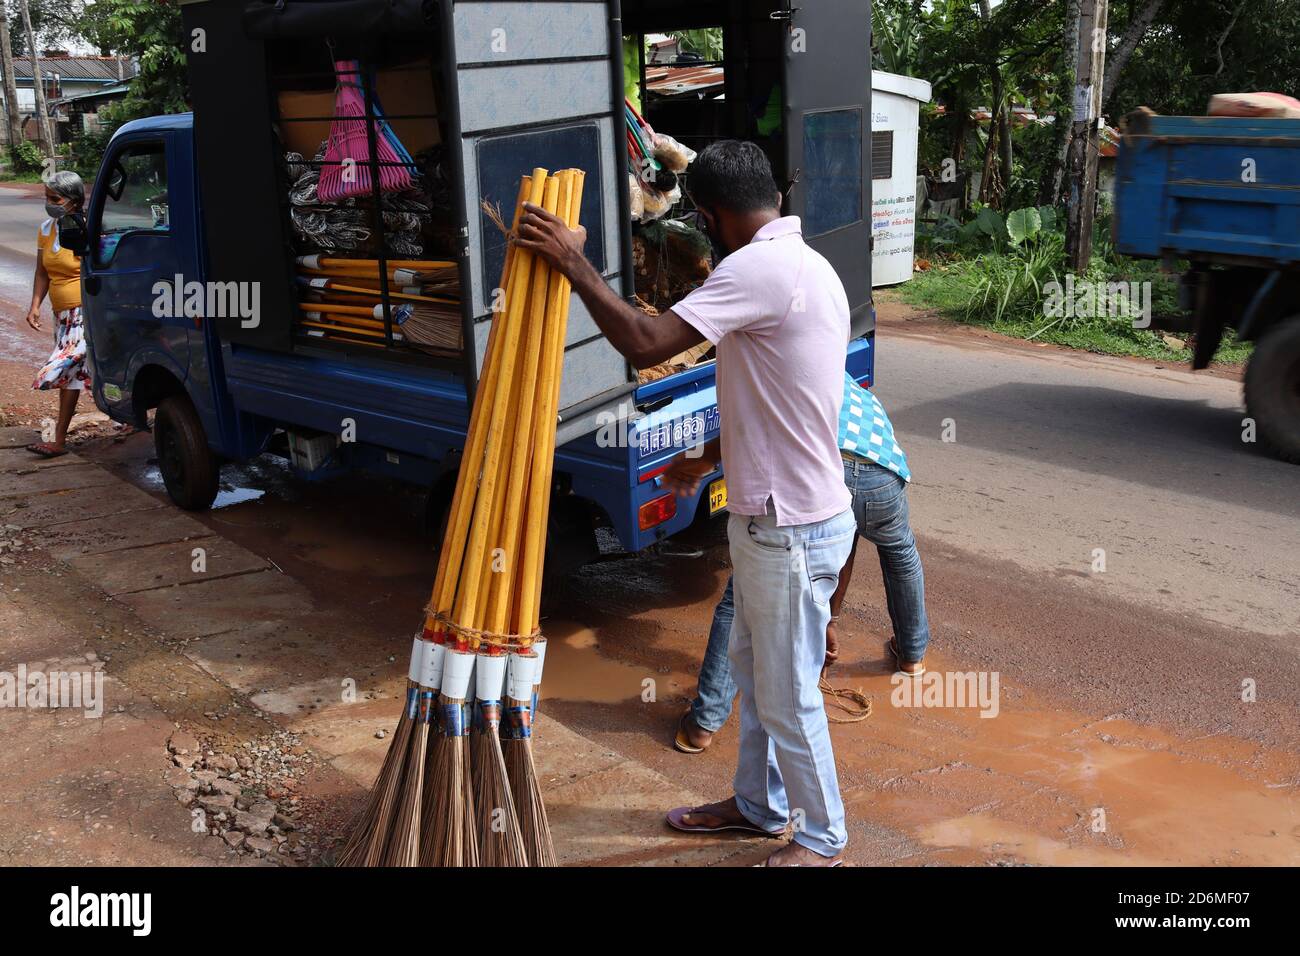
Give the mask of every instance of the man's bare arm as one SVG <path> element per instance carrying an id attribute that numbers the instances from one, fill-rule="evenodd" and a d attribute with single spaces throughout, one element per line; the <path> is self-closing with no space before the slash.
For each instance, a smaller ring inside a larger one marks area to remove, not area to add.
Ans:
<path id="1" fill-rule="evenodd" d="M 703 335 L 671 310 L 656 316 L 647 316 L 624 301 L 609 287 L 582 252 L 586 237 L 585 228 L 571 230 L 556 216 L 530 204 L 525 204 L 525 214 L 520 221 L 517 245 L 538 255 L 569 278 L 599 328 L 614 347 L 639 369 L 658 364 L 703 341 Z"/>

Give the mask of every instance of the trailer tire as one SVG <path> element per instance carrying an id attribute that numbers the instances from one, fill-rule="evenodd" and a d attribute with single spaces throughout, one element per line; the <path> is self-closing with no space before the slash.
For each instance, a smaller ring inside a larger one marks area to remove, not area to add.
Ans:
<path id="1" fill-rule="evenodd" d="M 218 489 L 218 462 L 208 445 L 203 426 L 191 401 L 184 394 L 167 397 L 158 405 L 154 423 L 154 443 L 160 471 L 169 495 L 175 504 L 186 510 L 199 511 L 207 509 L 215 499 Z"/>
<path id="2" fill-rule="evenodd" d="M 1248 416 L 1253 417 L 1260 441 L 1276 456 L 1289 462 L 1300 464 L 1300 316 L 1294 316 L 1274 325 L 1260 337 L 1248 362 L 1244 382 L 1245 398 Z"/>

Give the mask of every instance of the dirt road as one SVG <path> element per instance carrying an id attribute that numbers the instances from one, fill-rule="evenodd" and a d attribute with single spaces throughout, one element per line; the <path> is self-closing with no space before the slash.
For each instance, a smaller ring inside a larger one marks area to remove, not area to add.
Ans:
<path id="1" fill-rule="evenodd" d="M 1294 864 L 1300 862 L 1300 513 L 1300 469 L 1273 462 L 1242 442 L 1239 386 L 1229 378 L 1025 345 L 950 327 L 885 301 L 878 332 L 878 388 L 913 464 L 912 513 L 926 569 L 934 673 L 997 681 L 996 707 L 900 706 L 881 650 L 889 631 L 879 577 L 863 559 L 849 595 L 837 683 L 860 687 L 874 699 L 871 718 L 832 731 L 851 821 L 849 856 L 856 863 Z M 234 544 L 261 564 L 293 582 L 302 619 L 215 630 L 178 649 L 212 682 L 323 753 L 325 766 L 299 784 L 304 799 L 360 789 L 384 750 L 375 728 L 390 723 L 410 629 L 427 595 L 433 546 L 418 532 L 419 496 L 376 480 L 305 484 L 270 460 L 227 472 L 218 509 L 196 517 L 200 532 Z M 687 794 L 725 796 L 734 757 L 734 720 L 704 756 L 684 757 L 669 748 L 673 724 L 690 693 L 714 603 L 727 577 L 725 547 L 714 546 L 699 557 L 648 556 L 604 562 L 581 570 L 544 625 L 551 642 L 540 735 L 554 717 L 551 784 L 585 829 L 567 859 L 608 862 L 745 862 L 764 848 L 727 840 L 699 858 L 661 840 L 660 807 Z M 84 440 L 79 454 L 161 499 L 148 435 Z M 0 396 L 11 420 L 39 418 L 42 405 L 16 386 L 31 367 L 6 343 Z M 325 688 L 362 669 L 373 698 L 362 711 L 314 710 Z M 156 591 L 203 619 L 197 584 Z M 0 299 L 20 302 L 26 293 L 5 283 Z M 22 316 L 5 312 L 6 335 Z M 139 614 L 153 598 L 128 602 Z M 43 347 L 20 329 L 15 340 Z"/>

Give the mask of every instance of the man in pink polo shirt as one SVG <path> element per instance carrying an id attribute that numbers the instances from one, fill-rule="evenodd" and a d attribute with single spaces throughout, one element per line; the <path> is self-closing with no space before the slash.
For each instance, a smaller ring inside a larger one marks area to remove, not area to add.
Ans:
<path id="1" fill-rule="evenodd" d="M 728 481 L 735 617 L 728 651 L 741 699 L 740 748 L 732 798 L 711 805 L 671 810 L 668 823 L 684 831 L 709 833 L 736 828 L 778 837 L 793 823 L 793 840 L 768 858 L 768 865 L 838 865 L 847 836 L 827 722 L 819 686 L 832 596 L 856 532 L 837 439 L 850 313 L 842 284 L 828 262 L 803 242 L 798 217 L 780 217 L 780 197 L 766 155 L 753 143 L 722 141 L 707 147 L 690 167 L 689 191 L 710 238 L 725 256 L 705 283 L 663 315 L 649 318 L 617 297 L 582 254 L 585 231 L 569 231 L 559 219 L 531 206 L 521 221 L 519 241 L 568 276 L 607 339 L 638 368 L 654 365 L 706 339 L 717 345 L 717 379 L 722 439 L 678 456 L 664 477 L 671 488 L 688 495 L 722 462 Z"/>

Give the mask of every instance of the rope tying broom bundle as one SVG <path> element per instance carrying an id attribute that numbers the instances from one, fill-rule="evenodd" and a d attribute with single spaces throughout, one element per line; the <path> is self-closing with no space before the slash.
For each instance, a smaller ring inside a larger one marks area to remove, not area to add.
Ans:
<path id="1" fill-rule="evenodd" d="M 492 321 L 425 622 L 412 647 L 407 700 L 367 809 L 339 859 L 343 865 L 546 866 L 557 862 L 532 757 L 532 735 L 546 645 L 539 628 L 543 556 L 549 514 L 559 395 L 570 294 L 569 281 L 527 250 L 509 245 L 503 277 L 504 307 Z M 567 169 L 553 176 L 538 168 L 520 183 L 512 229 L 517 228 L 525 199 L 557 215 L 572 228 L 577 227 L 584 173 Z M 312 256 L 299 261 L 300 271 L 347 279 L 357 265 Z M 432 263 L 411 263 L 390 260 L 394 282 L 410 267 L 422 280 Z"/>

